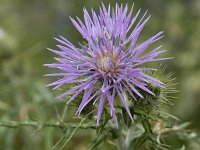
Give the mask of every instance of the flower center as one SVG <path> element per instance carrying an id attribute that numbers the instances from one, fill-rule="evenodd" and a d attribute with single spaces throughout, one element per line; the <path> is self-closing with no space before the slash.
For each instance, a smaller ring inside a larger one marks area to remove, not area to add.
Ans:
<path id="1" fill-rule="evenodd" d="M 114 70 L 115 63 L 113 59 L 107 56 L 103 56 L 105 57 L 101 57 L 99 60 L 99 64 L 102 71 L 109 72 L 113 70 Z"/>

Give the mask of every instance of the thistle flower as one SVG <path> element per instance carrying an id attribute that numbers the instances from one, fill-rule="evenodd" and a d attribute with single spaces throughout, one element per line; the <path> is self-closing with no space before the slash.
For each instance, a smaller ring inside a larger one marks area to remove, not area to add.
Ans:
<path id="1" fill-rule="evenodd" d="M 86 107 L 88 103 L 93 102 L 93 104 L 98 103 L 97 118 L 97 124 L 99 124 L 104 105 L 108 104 L 110 108 L 110 113 L 114 120 L 117 128 L 118 124 L 114 105 L 115 101 L 119 99 L 127 112 L 131 120 L 133 121 L 133 117 L 130 111 L 125 94 L 126 91 L 134 100 L 137 97 L 143 98 L 143 96 L 138 89 L 142 90 L 154 96 L 154 93 L 146 86 L 149 84 L 160 87 L 164 87 L 164 84 L 146 73 L 148 71 L 157 70 L 154 68 L 145 68 L 144 64 L 154 61 L 164 60 L 169 58 L 157 58 L 158 55 L 166 51 L 167 50 L 160 50 L 161 46 L 147 52 L 145 50 L 153 43 L 163 37 L 163 32 L 160 32 L 140 44 L 137 43 L 138 38 L 142 30 L 151 16 L 146 17 L 147 11 L 137 22 L 140 10 L 132 17 L 133 5 L 128 12 L 128 4 L 124 7 L 117 4 L 115 8 L 110 8 L 110 4 L 107 10 L 103 3 L 99 10 L 99 14 L 96 14 L 92 8 L 90 16 L 88 12 L 84 7 L 84 24 L 77 16 L 77 21 L 71 18 L 70 18 L 73 24 L 81 34 L 86 41 L 86 42 L 78 47 L 75 46 L 65 38 L 61 36 L 55 39 L 63 45 L 58 45 L 59 50 L 48 49 L 59 56 L 59 58 L 54 58 L 59 62 L 54 64 L 46 64 L 45 66 L 59 69 L 63 72 L 59 73 L 48 74 L 45 76 L 61 77 L 61 78 L 47 86 L 56 86 L 52 89 L 56 89 L 66 84 L 78 84 L 58 97 L 60 98 L 68 95 L 72 95 L 68 102 L 68 103 L 76 100 L 76 98 L 80 93 L 84 93 L 77 112 L 80 116 L 81 111 Z M 100 83 L 101 87 L 95 88 L 95 86 Z"/>

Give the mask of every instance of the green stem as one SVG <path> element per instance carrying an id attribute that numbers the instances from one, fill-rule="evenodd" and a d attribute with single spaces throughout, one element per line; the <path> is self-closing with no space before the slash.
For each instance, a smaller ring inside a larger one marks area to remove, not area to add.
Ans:
<path id="1" fill-rule="evenodd" d="M 145 133 L 149 135 L 153 134 L 153 132 L 151 128 L 151 125 L 148 119 L 146 117 L 143 121 L 142 119 L 142 124 L 145 130 Z"/>
<path id="2" fill-rule="evenodd" d="M 61 150 L 66 146 L 64 145 L 68 144 L 71 139 L 78 130 L 79 129 L 80 129 L 83 124 L 83 123 L 85 120 L 85 118 L 83 118 L 78 125 L 71 133 L 64 144 L 61 146 L 60 150 Z"/>
<path id="3" fill-rule="evenodd" d="M 64 109 L 61 117 L 61 121 L 63 122 L 66 116 L 66 113 L 68 109 L 68 105 L 66 105 Z"/>
<path id="4" fill-rule="evenodd" d="M 146 135 L 146 133 L 145 133 L 141 136 L 143 137 L 138 138 L 138 141 L 135 147 L 135 150 L 139 149 L 146 141 L 148 138 Z"/>
<path id="5" fill-rule="evenodd" d="M 77 128 L 78 125 L 79 127 L 79 124 L 68 123 L 52 122 L 43 122 L 45 123 L 34 121 L 18 121 L 20 122 L 16 121 L 0 121 L 0 127 L 13 128 L 26 127 L 41 128 L 41 127 L 44 128 L 48 127 L 61 128 Z M 86 129 L 91 128 L 96 129 L 96 125 L 94 125 L 82 124 L 82 126 L 78 128 L 84 129 Z"/>

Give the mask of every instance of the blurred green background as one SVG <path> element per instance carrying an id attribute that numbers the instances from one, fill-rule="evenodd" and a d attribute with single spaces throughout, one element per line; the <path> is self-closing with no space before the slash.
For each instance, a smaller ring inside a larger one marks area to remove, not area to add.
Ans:
<path id="1" fill-rule="evenodd" d="M 59 91 L 52 91 L 44 86 L 54 80 L 43 76 L 45 74 L 54 71 L 43 66 L 43 64 L 55 62 L 52 57 L 55 56 L 45 49 L 47 47 L 54 48 L 57 43 L 53 38 L 62 35 L 66 37 L 75 44 L 82 39 L 69 20 L 69 16 L 73 17 L 78 16 L 82 19 L 83 15 L 82 10 L 84 6 L 89 9 L 93 7 L 96 11 L 101 2 L 97 0 L 0 0 L 0 120 L 10 120 L 21 121 L 29 119 L 43 121 L 54 121 L 57 119 L 55 107 L 61 113 L 64 107 L 64 102 L 57 101 L 55 98 Z M 177 78 L 175 82 L 179 83 L 176 88 L 180 91 L 176 94 L 177 98 L 174 102 L 174 106 L 170 107 L 168 111 L 177 116 L 183 121 L 192 121 L 192 128 L 199 132 L 200 128 L 200 60 L 200 0 L 135 0 L 135 11 L 142 7 L 142 11 L 148 10 L 152 16 L 139 39 L 146 39 L 160 30 L 164 30 L 166 35 L 161 42 L 168 51 L 165 56 L 175 57 L 173 60 L 164 62 L 168 66 L 166 72 L 174 72 L 174 77 Z M 5 150 L 23 149 L 24 150 L 41 150 L 50 149 L 56 142 L 61 137 L 62 133 L 59 129 L 47 128 L 33 135 L 34 129 L 30 127 L 15 129 L 9 129 L 0 127 L 0 149 Z M 91 140 L 90 133 L 81 130 L 65 149 L 86 149 L 89 141 Z M 116 0 L 104 0 L 105 6 L 109 3 L 114 6 Z M 118 1 L 120 3 L 126 3 L 133 4 L 132 0 Z M 70 118 L 74 116 L 73 112 L 66 116 Z"/>

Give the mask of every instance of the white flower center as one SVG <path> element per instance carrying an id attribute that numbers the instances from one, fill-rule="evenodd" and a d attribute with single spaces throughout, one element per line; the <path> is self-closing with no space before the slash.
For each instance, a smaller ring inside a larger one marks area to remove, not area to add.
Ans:
<path id="1" fill-rule="evenodd" d="M 114 60 L 113 62 L 112 58 L 105 56 L 107 57 L 104 57 L 100 58 L 99 62 L 100 68 L 103 70 L 101 71 L 109 72 L 110 70 L 114 69 Z"/>

